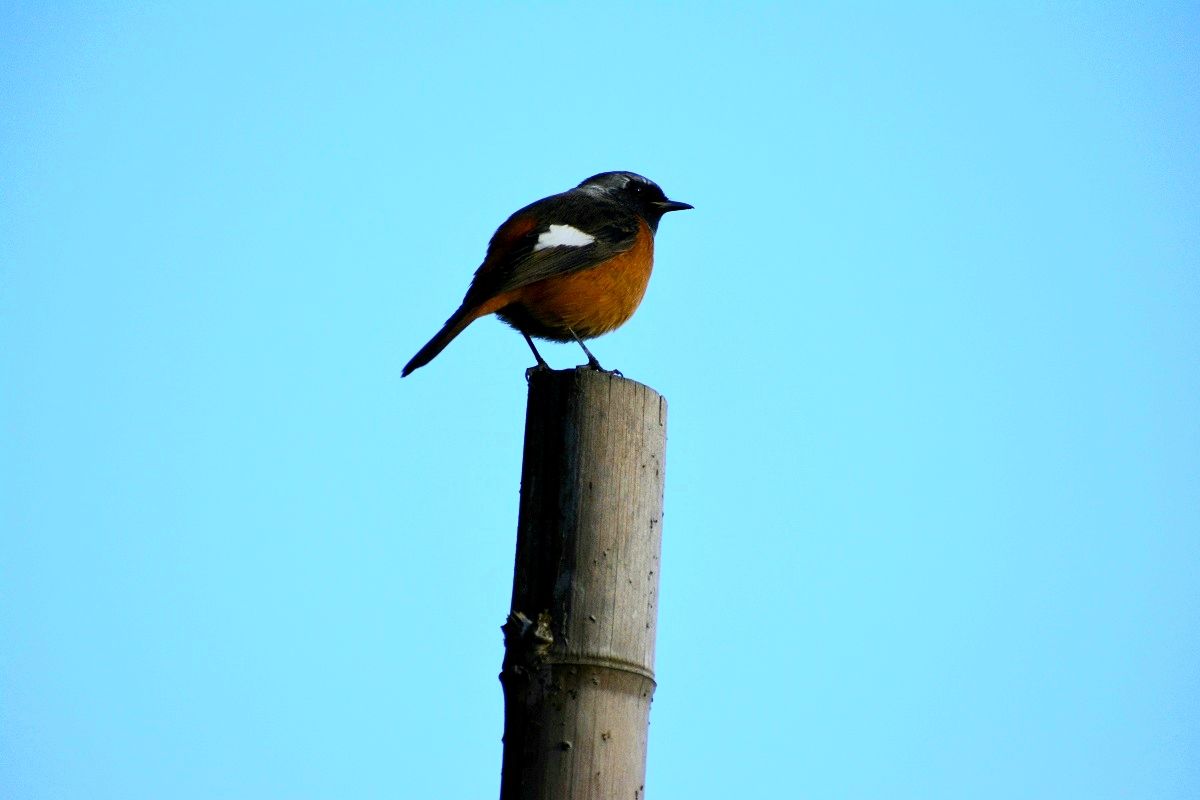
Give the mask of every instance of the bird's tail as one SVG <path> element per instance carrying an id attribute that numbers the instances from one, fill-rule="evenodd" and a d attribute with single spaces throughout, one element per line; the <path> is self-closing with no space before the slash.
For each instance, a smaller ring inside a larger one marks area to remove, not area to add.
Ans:
<path id="1" fill-rule="evenodd" d="M 402 377 L 427 364 L 435 357 L 458 335 L 473 321 L 480 316 L 477 309 L 468 309 L 464 303 L 447 321 L 439 332 L 427 343 L 421 348 L 402 370 Z"/>

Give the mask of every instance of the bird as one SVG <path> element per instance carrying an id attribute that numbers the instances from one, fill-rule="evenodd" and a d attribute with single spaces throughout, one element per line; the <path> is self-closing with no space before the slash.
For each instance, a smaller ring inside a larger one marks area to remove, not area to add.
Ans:
<path id="1" fill-rule="evenodd" d="M 661 188 L 650 179 L 629 171 L 612 171 L 591 176 L 572 189 L 536 201 L 514 212 L 495 232 L 459 308 L 403 368 L 402 377 L 427 364 L 472 322 L 492 313 L 524 336 L 538 364 L 534 369 L 548 369 L 532 338 L 578 343 L 586 355 L 590 369 L 604 370 L 583 341 L 608 333 L 628 321 L 641 303 L 652 271 L 654 239 L 660 220 L 666 213 L 695 208 L 690 204 L 668 199 Z"/>

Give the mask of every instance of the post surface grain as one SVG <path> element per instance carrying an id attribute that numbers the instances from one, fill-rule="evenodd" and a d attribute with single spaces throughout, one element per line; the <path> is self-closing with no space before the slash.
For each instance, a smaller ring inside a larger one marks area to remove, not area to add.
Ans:
<path id="1" fill-rule="evenodd" d="M 608 373 L 582 368 L 571 371 L 531 371 L 512 605 L 505 631 L 506 652 L 501 677 L 506 702 L 501 800 L 639 800 L 643 797 L 649 708 L 654 688 L 653 669 L 656 632 L 667 402 L 649 387 Z"/>

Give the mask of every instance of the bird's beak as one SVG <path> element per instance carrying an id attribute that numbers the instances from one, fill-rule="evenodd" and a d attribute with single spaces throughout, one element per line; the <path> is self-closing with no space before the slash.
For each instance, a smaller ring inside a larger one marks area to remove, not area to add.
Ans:
<path id="1" fill-rule="evenodd" d="M 663 214 L 668 212 L 682 210 L 689 210 L 694 208 L 692 205 L 682 202 L 667 200 L 655 202 L 653 205 Z"/>

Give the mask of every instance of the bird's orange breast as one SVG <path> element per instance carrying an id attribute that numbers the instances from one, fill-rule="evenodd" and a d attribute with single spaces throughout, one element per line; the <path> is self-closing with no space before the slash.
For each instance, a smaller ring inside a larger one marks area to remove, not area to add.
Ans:
<path id="1" fill-rule="evenodd" d="M 644 221 L 632 248 L 596 266 L 565 275 L 545 279 L 521 288 L 515 292 L 512 304 L 521 308 L 517 314 L 500 313 L 502 317 L 513 317 L 515 325 L 533 335 L 554 339 L 570 340 L 572 332 L 580 338 L 592 338 L 613 330 L 626 322 L 636 310 L 644 296 L 652 270 L 653 260 L 653 235 Z M 516 323 L 518 314 L 524 325 Z"/>

